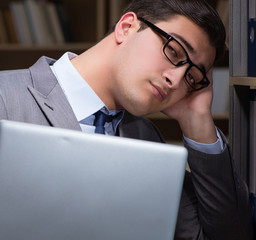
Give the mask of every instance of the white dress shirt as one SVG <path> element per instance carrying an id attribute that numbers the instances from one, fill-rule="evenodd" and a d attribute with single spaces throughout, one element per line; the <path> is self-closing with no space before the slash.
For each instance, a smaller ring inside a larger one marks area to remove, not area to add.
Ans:
<path id="1" fill-rule="evenodd" d="M 101 109 L 105 113 L 110 115 L 114 115 L 121 111 L 109 111 L 105 105 L 97 95 L 88 84 L 77 71 L 72 64 L 70 60 L 78 55 L 73 53 L 67 52 L 51 66 L 51 68 L 67 98 L 68 101 L 77 119 L 80 124 L 82 131 L 88 133 L 94 133 L 96 127 L 93 124 L 95 118 L 93 114 Z M 118 125 L 122 118 L 122 114 L 120 117 L 113 122 L 105 124 L 105 131 L 107 135 L 114 135 Z"/>

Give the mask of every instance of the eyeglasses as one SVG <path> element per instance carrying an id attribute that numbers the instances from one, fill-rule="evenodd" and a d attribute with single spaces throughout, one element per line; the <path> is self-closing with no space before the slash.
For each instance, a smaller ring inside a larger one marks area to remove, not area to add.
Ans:
<path id="1" fill-rule="evenodd" d="M 159 28 L 155 25 L 145 19 L 141 17 L 137 18 L 144 23 L 153 30 L 162 36 L 167 39 L 167 41 L 164 45 L 163 48 L 163 52 L 166 57 L 174 66 L 178 67 L 187 64 L 189 64 L 184 76 L 185 80 L 189 86 L 190 86 L 195 90 L 199 90 L 205 88 L 209 85 L 210 82 L 206 76 L 206 73 L 192 62 L 189 57 L 188 54 L 185 49 L 175 38 L 171 36 L 167 33 Z"/>

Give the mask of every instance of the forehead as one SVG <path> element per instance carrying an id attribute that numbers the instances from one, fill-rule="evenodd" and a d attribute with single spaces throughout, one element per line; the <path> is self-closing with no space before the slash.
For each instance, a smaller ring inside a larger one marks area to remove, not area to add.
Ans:
<path id="1" fill-rule="evenodd" d="M 159 22 L 156 25 L 169 34 L 177 39 L 181 43 L 188 53 L 189 56 L 194 63 L 198 65 L 203 65 L 206 71 L 213 65 L 215 57 L 216 51 L 215 47 L 210 44 L 209 37 L 205 31 L 200 27 L 192 21 L 186 17 L 181 15 L 175 15 L 168 20 Z"/>

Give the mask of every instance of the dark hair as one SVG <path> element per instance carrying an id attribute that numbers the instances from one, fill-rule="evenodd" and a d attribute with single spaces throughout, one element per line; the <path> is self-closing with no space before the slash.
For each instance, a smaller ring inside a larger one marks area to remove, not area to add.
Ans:
<path id="1" fill-rule="evenodd" d="M 156 23 L 160 21 L 166 21 L 173 16 L 178 15 L 182 15 L 188 18 L 204 30 L 209 37 L 210 44 L 216 48 L 216 56 L 215 60 L 218 60 L 223 54 L 226 48 L 225 42 L 226 36 L 225 28 L 218 14 L 212 6 L 205 0 L 133 0 L 124 11 L 123 14 L 130 12 L 134 12 L 138 17 L 142 17 L 151 22 Z M 141 23 L 141 30 L 147 28 L 146 24 Z"/>

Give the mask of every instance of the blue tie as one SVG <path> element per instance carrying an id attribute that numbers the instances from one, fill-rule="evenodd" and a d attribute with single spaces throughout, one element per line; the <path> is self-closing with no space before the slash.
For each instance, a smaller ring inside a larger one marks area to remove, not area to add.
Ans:
<path id="1" fill-rule="evenodd" d="M 99 111 L 94 114 L 95 115 L 94 126 L 96 127 L 95 132 L 95 133 L 104 134 L 105 134 L 105 130 L 104 126 L 106 122 L 111 122 L 113 120 L 114 116 L 108 115 L 102 112 L 103 111 Z"/>

